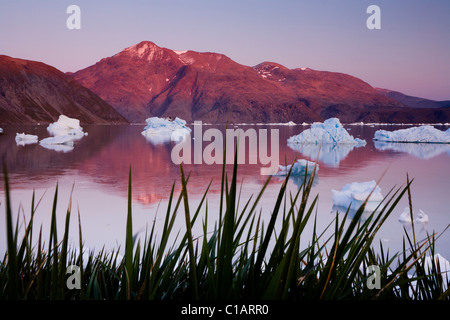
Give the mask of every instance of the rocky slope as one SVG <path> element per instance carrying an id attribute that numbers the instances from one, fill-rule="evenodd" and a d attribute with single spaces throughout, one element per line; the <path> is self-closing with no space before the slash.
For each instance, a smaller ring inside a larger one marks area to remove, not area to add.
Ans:
<path id="1" fill-rule="evenodd" d="M 83 123 L 128 123 L 128 121 L 123 117 L 110 105 L 88 89 L 82 86 L 71 77 L 56 69 L 44 63 L 8 57 L 0 54 L 0 124 L 47 123 L 56 121 L 60 114 L 79 119 Z"/>

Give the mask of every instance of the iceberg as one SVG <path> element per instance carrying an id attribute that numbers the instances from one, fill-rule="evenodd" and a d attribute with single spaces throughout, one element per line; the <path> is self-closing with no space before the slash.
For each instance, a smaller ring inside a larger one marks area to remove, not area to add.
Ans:
<path id="1" fill-rule="evenodd" d="M 288 144 L 341 144 L 364 145 L 366 144 L 366 141 L 358 138 L 355 138 L 349 134 L 345 128 L 343 127 L 338 118 L 331 118 L 326 120 L 322 123 L 318 122 L 312 124 L 310 128 L 305 130 L 299 134 L 288 139 Z"/>
<path id="2" fill-rule="evenodd" d="M 440 273 L 442 280 L 442 288 L 443 292 L 448 291 L 448 285 L 450 282 L 450 262 L 444 257 L 441 254 L 437 253 L 432 256 L 428 254 L 428 255 L 424 257 L 423 262 L 423 268 L 425 275 L 433 277 L 438 273 Z M 417 280 L 412 280 L 410 284 L 409 292 L 413 296 L 417 287 Z M 408 278 L 416 278 L 417 276 L 422 277 L 424 275 L 417 275 L 415 271 L 413 275 L 408 274 Z M 398 286 L 395 288 L 399 288 Z"/>
<path id="3" fill-rule="evenodd" d="M 403 224 L 408 224 L 412 223 L 413 220 L 416 222 L 418 222 L 424 224 L 428 223 L 429 219 L 427 214 L 421 210 L 419 210 L 419 212 L 417 215 L 417 217 L 412 220 L 411 217 L 410 207 L 405 207 L 403 211 L 400 215 L 398 219 L 398 221 L 402 223 Z"/>
<path id="4" fill-rule="evenodd" d="M 360 207 L 366 200 L 369 197 L 365 207 L 365 211 L 374 211 L 384 198 L 381 193 L 381 189 L 374 180 L 371 181 L 363 182 L 355 182 L 346 185 L 339 191 L 332 189 L 333 197 L 332 197 L 335 208 L 336 207 L 342 208 L 344 210 L 351 209 L 358 210 Z"/>
<path id="5" fill-rule="evenodd" d="M 279 165 L 279 171 L 274 174 L 274 175 L 279 176 L 284 176 L 288 174 L 292 166 L 291 176 L 299 176 L 310 175 L 314 172 L 314 168 L 316 170 L 316 174 L 319 169 L 319 166 L 316 167 L 314 162 L 309 161 L 304 159 L 298 159 L 293 165 L 289 165 L 285 166 Z"/>
<path id="6" fill-rule="evenodd" d="M 45 148 L 56 151 L 68 152 L 73 150 L 74 148 L 74 136 L 72 135 L 59 135 L 61 136 L 50 137 L 43 139 L 40 141 L 40 145 Z"/>
<path id="7" fill-rule="evenodd" d="M 392 142 L 422 143 L 450 143 L 450 128 L 445 131 L 440 130 L 430 125 L 423 125 L 425 126 L 414 127 L 392 131 L 378 130 L 375 132 L 373 140 L 377 141 Z"/>
<path id="8" fill-rule="evenodd" d="M 72 136 L 76 139 L 83 137 L 85 135 L 78 119 L 70 118 L 64 115 L 60 115 L 57 122 L 52 123 L 47 127 L 47 131 L 54 136 L 61 136 L 65 135 Z"/>
<path id="9" fill-rule="evenodd" d="M 424 267 L 426 273 L 428 274 L 428 273 L 432 274 L 431 270 L 432 272 L 433 265 L 440 271 L 443 277 L 443 282 L 444 284 L 448 284 L 450 280 L 450 262 L 444 257 L 438 253 L 437 253 L 431 258 L 428 254 L 425 258 Z M 444 285 L 444 290 L 446 290 L 448 286 Z"/>
<path id="10" fill-rule="evenodd" d="M 66 152 L 73 150 L 74 141 L 79 139 L 88 134 L 83 132 L 83 128 L 81 127 L 78 119 L 74 119 L 63 115 L 60 115 L 57 122 L 50 124 L 47 128 L 47 130 L 53 137 L 44 138 L 39 142 L 41 146 L 50 149 L 57 151 L 61 151 Z"/>
<path id="11" fill-rule="evenodd" d="M 152 117 L 145 120 L 147 124 L 141 134 L 145 136 L 147 140 L 155 144 L 159 144 L 168 142 L 173 141 L 180 141 L 185 135 L 190 133 L 191 129 L 186 126 L 186 121 L 181 119 L 177 117 L 174 119 L 166 118 Z"/>
<path id="12" fill-rule="evenodd" d="M 16 133 L 15 142 L 16 140 L 17 145 L 24 146 L 29 144 L 33 144 L 38 142 L 38 136 L 36 135 L 27 134 L 23 133 Z"/>
<path id="13" fill-rule="evenodd" d="M 73 145 L 73 140 L 74 142 L 73 136 L 69 135 L 60 135 L 58 136 L 45 138 L 40 141 L 40 144 L 51 145 L 57 145 L 62 144 L 69 145 Z"/>

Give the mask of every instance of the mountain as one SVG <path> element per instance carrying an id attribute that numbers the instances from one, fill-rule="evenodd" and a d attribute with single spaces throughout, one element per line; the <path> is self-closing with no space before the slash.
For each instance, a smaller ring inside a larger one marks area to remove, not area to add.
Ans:
<path id="1" fill-rule="evenodd" d="M 82 86 L 70 76 L 44 63 L 14 58 L 0 54 L 0 124 L 48 123 L 56 121 L 60 114 L 79 119 L 81 123 L 128 123 L 128 121 L 123 117 L 110 105 L 88 89 Z"/>
<path id="2" fill-rule="evenodd" d="M 343 122 L 438 122 L 450 120 L 450 109 L 440 108 L 431 110 L 425 109 L 413 109 L 395 99 L 379 93 L 376 89 L 360 79 L 343 73 L 320 71 L 305 68 L 289 69 L 275 62 L 265 62 L 253 67 L 242 65 L 221 54 L 209 52 L 176 51 L 160 47 L 149 41 L 144 41 L 123 50 L 112 57 L 105 58 L 91 66 L 71 74 L 80 84 L 90 89 L 114 107 L 117 111 L 131 122 L 142 123 L 148 116 L 177 116 L 188 121 L 199 120 L 212 123 L 269 122 L 284 122 L 293 121 L 297 123 L 319 121 L 336 116 Z"/>
<path id="3" fill-rule="evenodd" d="M 410 107 L 415 108 L 450 108 L 450 101 L 448 100 L 443 101 L 439 101 L 422 98 L 406 95 L 400 92 L 388 90 L 388 89 L 375 88 L 377 92 L 381 94 L 394 99 Z"/>

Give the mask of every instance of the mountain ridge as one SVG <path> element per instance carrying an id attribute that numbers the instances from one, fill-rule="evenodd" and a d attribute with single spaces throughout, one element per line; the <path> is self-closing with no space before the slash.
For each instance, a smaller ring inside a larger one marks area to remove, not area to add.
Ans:
<path id="1" fill-rule="evenodd" d="M 441 100 L 441 101 L 412 96 L 404 94 L 404 93 L 392 90 L 379 88 L 375 88 L 379 93 L 394 99 L 405 104 L 406 105 L 413 108 L 450 108 L 450 100 Z"/>
<path id="2" fill-rule="evenodd" d="M 411 123 L 435 123 L 450 122 L 450 110 L 446 101 L 440 102 L 409 96 L 390 90 L 376 88 L 356 77 L 343 73 L 300 68 L 290 69 L 276 62 L 265 61 L 253 66 L 242 65 L 223 54 L 211 52 L 199 52 L 191 50 L 179 51 L 161 47 L 150 41 L 142 41 L 81 70 L 63 73 L 57 69 L 42 62 L 20 59 L 0 55 L 0 123 L 46 123 L 55 121 L 60 114 L 78 118 L 84 123 L 144 123 L 146 118 L 153 116 L 177 116 L 189 122 L 200 120 L 211 123 L 276 123 L 292 121 L 296 123 L 322 121 L 331 117 L 337 117 L 344 123 L 356 122 Z"/>
<path id="3" fill-rule="evenodd" d="M 150 41 L 142 41 L 88 67 L 73 73 L 72 77 L 97 94 L 131 122 L 143 123 L 148 116 L 177 116 L 188 121 L 201 120 L 213 123 L 260 122 L 305 122 L 320 121 L 336 115 L 344 122 L 368 121 L 373 122 L 427 122 L 450 121 L 450 111 L 441 108 L 430 110 L 412 110 L 402 102 L 382 94 L 366 82 L 348 74 L 302 68 L 290 69 L 278 63 L 266 61 L 252 67 L 239 64 L 225 55 L 211 52 L 177 51 L 160 47 Z"/>

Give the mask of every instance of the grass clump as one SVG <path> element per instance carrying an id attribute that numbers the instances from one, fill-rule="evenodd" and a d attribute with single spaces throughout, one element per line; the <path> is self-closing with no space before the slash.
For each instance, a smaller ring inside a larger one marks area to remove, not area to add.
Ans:
<path id="1" fill-rule="evenodd" d="M 155 230 L 155 224 L 147 231 L 143 241 L 136 239 L 133 234 L 131 205 L 132 185 L 130 168 L 125 247 L 123 258 L 118 249 L 109 254 L 103 250 L 96 254 L 90 252 L 85 256 L 80 216 L 78 212 L 79 244 L 75 249 L 68 246 L 69 222 L 72 211 L 70 203 L 66 213 L 64 233 L 59 240 L 56 227 L 56 208 L 58 197 L 58 186 L 55 191 L 47 249 L 41 230 L 37 242 L 33 241 L 33 217 L 37 207 L 33 193 L 31 219 L 25 225 L 24 235 L 19 239 L 18 221 L 14 224 L 11 208 L 8 175 L 4 166 L 7 251 L 0 266 L 0 299 L 50 299 L 165 300 L 194 299 L 209 300 L 238 299 L 299 300 L 382 299 L 409 300 L 414 299 L 427 300 L 450 299 L 448 278 L 442 273 L 438 262 L 431 258 L 431 264 L 426 264 L 427 253 L 434 257 L 435 234 L 418 243 L 406 233 L 403 251 L 390 255 L 381 244 L 377 254 L 373 244 L 375 235 L 405 194 L 410 198 L 411 180 L 404 186 L 390 191 L 384 202 L 367 219 L 361 219 L 364 209 L 364 203 L 349 222 L 345 224 L 349 211 L 340 220 L 338 214 L 328 228 L 333 234 L 325 238 L 325 230 L 318 232 L 316 222 L 318 195 L 311 197 L 311 190 L 315 172 L 304 178 L 303 183 L 296 193 L 288 194 L 287 187 L 290 171 L 280 187 L 266 227 L 257 206 L 270 180 L 270 176 L 256 196 L 251 198 L 239 209 L 240 194 L 237 183 L 237 165 L 235 160 L 230 180 L 223 165 L 220 200 L 219 218 L 212 231 L 207 229 L 209 214 L 206 198 L 211 183 L 207 187 L 195 212 L 189 209 L 188 178 L 180 165 L 182 192 L 175 198 L 173 184 L 168 200 L 168 205 L 162 230 Z M 175 235 L 174 224 L 177 213 L 184 210 L 185 230 L 171 241 L 170 237 Z M 203 214 L 202 235 L 195 239 L 192 232 L 201 211 Z M 313 224 L 313 235 L 306 241 L 302 238 L 308 222 Z M 373 275 L 369 266 L 375 266 L 381 277 L 379 285 L 373 285 Z M 66 269 L 72 265 L 78 266 L 76 275 L 79 283 L 73 281 Z"/>

